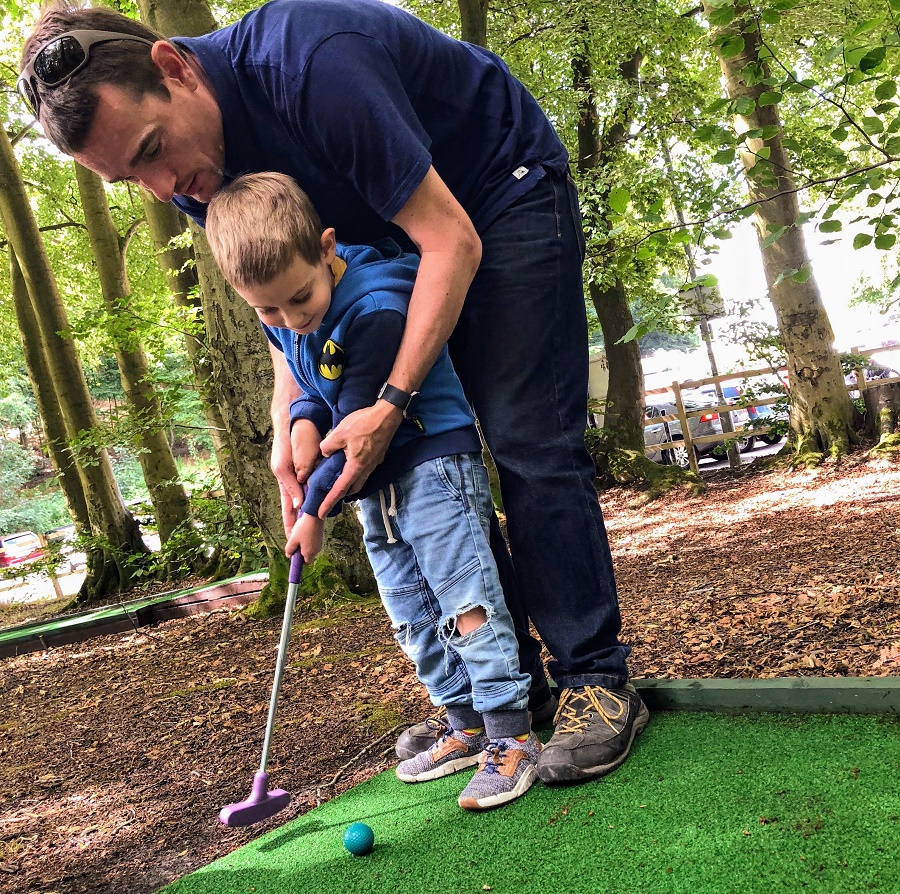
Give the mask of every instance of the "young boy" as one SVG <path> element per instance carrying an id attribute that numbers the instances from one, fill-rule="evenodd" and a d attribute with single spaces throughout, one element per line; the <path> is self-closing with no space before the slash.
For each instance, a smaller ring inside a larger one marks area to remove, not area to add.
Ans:
<path id="1" fill-rule="evenodd" d="M 333 228 L 324 230 L 310 201 L 292 178 L 271 172 L 240 177 L 213 197 L 207 211 L 207 236 L 224 276 L 256 311 L 271 345 L 282 352 L 304 394 L 290 407 L 291 426 L 302 425 L 304 443 L 317 443 L 349 413 L 383 399 L 402 408 L 404 418 L 383 460 L 358 493 L 367 550 L 396 637 L 436 706 L 445 706 L 448 715 L 442 734 L 431 748 L 399 764 L 395 773 L 404 782 L 425 782 L 478 764 L 478 769 L 458 799 L 461 808 L 482 809 L 502 804 L 521 796 L 534 782 L 540 743 L 531 731 L 527 707 L 530 676 L 520 671 L 515 635 L 488 543 L 491 498 L 475 422 L 445 348 L 412 400 L 399 400 L 386 381 L 399 347 L 419 260 L 388 240 L 371 247 L 337 245 Z M 287 544 L 287 553 L 299 548 L 309 562 L 322 548 L 325 522 L 317 517 L 320 505 L 344 466 L 343 453 L 321 459 L 308 481 L 308 492 Z"/>

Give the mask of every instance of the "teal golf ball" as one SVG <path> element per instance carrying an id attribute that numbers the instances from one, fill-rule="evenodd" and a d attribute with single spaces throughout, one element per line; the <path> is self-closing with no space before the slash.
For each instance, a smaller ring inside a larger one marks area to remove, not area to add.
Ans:
<path id="1" fill-rule="evenodd" d="M 352 854 L 358 856 L 363 856 L 368 854 L 372 851 L 374 843 L 374 833 L 370 826 L 364 823 L 358 822 L 349 826 L 346 830 L 343 837 L 343 842 L 346 849 Z"/>

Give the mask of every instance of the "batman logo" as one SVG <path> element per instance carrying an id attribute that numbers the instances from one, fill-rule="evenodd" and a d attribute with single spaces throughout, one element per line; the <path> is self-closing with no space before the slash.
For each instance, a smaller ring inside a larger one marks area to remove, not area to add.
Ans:
<path id="1" fill-rule="evenodd" d="M 332 381 L 337 379 L 342 375 L 344 368 L 344 352 L 341 346 L 330 339 L 325 342 L 320 358 L 318 369 L 320 374 L 325 378 Z"/>

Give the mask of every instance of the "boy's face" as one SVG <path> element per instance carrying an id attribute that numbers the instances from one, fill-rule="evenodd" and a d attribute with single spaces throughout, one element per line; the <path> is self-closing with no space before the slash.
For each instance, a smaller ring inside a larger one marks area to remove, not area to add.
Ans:
<path id="1" fill-rule="evenodd" d="M 261 321 L 271 327 L 286 328 L 303 335 L 313 332 L 320 326 L 330 306 L 333 287 L 333 277 L 330 265 L 335 260 L 335 230 L 329 227 L 322 235 L 322 254 L 320 262 L 316 266 L 311 265 L 298 254 L 288 268 L 265 284 L 241 287 L 240 292 L 249 305 L 255 309 Z"/>

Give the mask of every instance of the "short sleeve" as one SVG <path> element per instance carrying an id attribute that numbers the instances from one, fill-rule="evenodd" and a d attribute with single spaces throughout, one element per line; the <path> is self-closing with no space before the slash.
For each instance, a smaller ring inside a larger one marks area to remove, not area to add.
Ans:
<path id="1" fill-rule="evenodd" d="M 303 89 L 290 113 L 295 117 L 293 124 L 303 135 L 305 142 L 319 157 L 318 164 L 327 164 L 352 185 L 376 213 L 386 220 L 392 220 L 424 178 L 431 166 L 430 139 L 412 106 L 393 59 L 385 47 L 375 39 L 355 33 L 341 33 L 328 38 L 313 51 L 303 74 Z"/>

